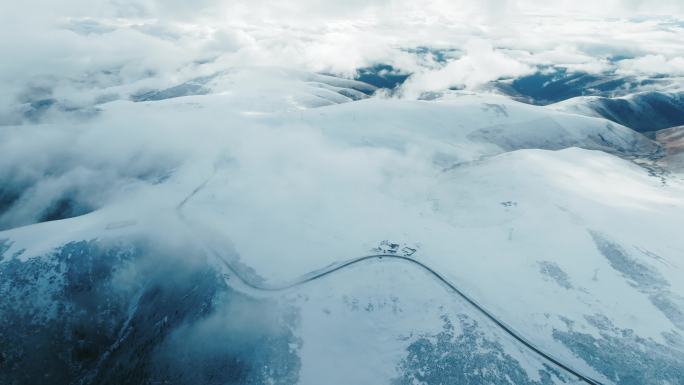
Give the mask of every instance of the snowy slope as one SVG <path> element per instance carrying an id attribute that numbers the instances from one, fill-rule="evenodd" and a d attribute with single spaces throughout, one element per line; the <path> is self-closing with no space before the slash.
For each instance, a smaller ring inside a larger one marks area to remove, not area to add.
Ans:
<path id="1" fill-rule="evenodd" d="M 568 99 L 555 104 L 549 107 L 559 110 L 589 116 L 601 117 L 629 127 L 639 132 L 654 131 L 684 124 L 684 95 L 681 91 L 673 92 L 658 92 L 652 91 L 636 93 L 616 98 L 611 98 L 596 96 L 585 96 Z"/>
<path id="2" fill-rule="evenodd" d="M 407 255 L 432 268 L 540 349 L 573 368 L 606 384 L 683 384 L 684 373 L 684 240 L 678 235 L 684 221 L 684 184 L 679 173 L 658 174 L 628 159 L 661 155 L 660 145 L 625 127 L 600 118 L 586 117 L 488 95 L 460 94 L 430 102 L 373 98 L 343 103 L 317 103 L 321 92 L 340 93 L 270 69 L 260 76 L 281 78 L 253 94 L 232 91 L 249 89 L 255 74 L 210 89 L 207 94 L 137 102 L 117 101 L 101 105 L 99 114 L 86 124 L 54 124 L 3 128 L 0 148 L 5 154 L 0 170 L 12 196 L 0 210 L 0 294 L 4 299 L 0 313 L 0 346 L 13 346 L 34 334 L 36 350 L 3 349 L 2 361 L 12 363 L 0 383 L 30 383 L 48 374 L 54 381 L 96 383 L 146 382 L 256 384 L 490 384 L 576 384 L 578 380 L 517 341 L 433 276 L 409 263 L 387 259 L 362 262 L 284 291 L 257 291 L 247 283 L 284 286 L 311 272 L 359 256 L 381 253 Z M 52 222 L 44 220 L 57 195 L 88 213 Z M 42 374 L 27 369 L 35 362 L 46 363 Z M 352 83 L 328 86 L 353 89 Z"/>

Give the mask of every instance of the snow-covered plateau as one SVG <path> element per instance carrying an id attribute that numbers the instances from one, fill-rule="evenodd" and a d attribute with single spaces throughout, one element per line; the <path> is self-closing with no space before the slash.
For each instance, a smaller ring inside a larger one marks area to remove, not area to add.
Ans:
<path id="1" fill-rule="evenodd" d="M 485 384 L 684 384 L 684 164 L 681 126 L 647 135 L 641 117 L 667 126 L 682 110 L 654 117 L 657 102 L 681 108 L 681 94 L 633 94 L 615 98 L 579 97 L 548 105 L 526 104 L 500 94 L 454 90 L 422 101 L 379 94 L 373 85 L 326 75 L 268 67 L 241 67 L 164 89 L 99 102 L 84 118 L 27 105 L 27 116 L 55 114 L 51 122 L 0 127 L 0 384 L 260 384 L 344 385 Z M 345 265 L 346 261 L 370 255 L 385 255 Z"/>

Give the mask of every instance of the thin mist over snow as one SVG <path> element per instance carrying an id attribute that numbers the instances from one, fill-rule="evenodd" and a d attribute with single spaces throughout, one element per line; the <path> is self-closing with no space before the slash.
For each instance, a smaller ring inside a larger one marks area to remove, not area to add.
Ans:
<path id="1" fill-rule="evenodd" d="M 142 0 L 35 2 L 0 5 L 0 197 L 0 384 L 392 384 L 684 384 L 684 242 L 680 234 L 684 221 L 684 73 L 684 5 L 679 1 L 606 0 L 602 2 L 549 0 L 426 1 L 203 1 L 195 2 Z"/>

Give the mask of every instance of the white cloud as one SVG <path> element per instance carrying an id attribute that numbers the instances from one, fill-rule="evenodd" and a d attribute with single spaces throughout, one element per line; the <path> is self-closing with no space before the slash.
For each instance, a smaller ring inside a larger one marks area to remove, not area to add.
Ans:
<path id="1" fill-rule="evenodd" d="M 648 55 L 632 59 L 624 60 L 620 62 L 618 72 L 623 74 L 632 75 L 667 75 L 684 76 L 684 57 L 678 57 L 668 58 L 663 55 Z"/>
<path id="2" fill-rule="evenodd" d="M 466 44 L 464 56 L 447 64 L 442 68 L 435 70 L 430 70 L 412 75 L 404 84 L 402 88 L 402 93 L 409 98 L 417 96 L 422 92 L 443 90 L 453 87 L 459 87 L 472 88 L 500 78 L 518 76 L 532 72 L 532 68 L 510 57 L 498 50 L 494 50 L 490 44 L 483 40 L 472 40 Z"/>

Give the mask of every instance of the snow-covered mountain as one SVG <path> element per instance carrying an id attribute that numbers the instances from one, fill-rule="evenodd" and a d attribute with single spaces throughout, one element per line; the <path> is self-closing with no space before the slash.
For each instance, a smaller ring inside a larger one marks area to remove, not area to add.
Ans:
<path id="1" fill-rule="evenodd" d="M 594 382 L 605 384 L 684 384 L 684 240 L 679 233 L 684 223 L 684 179 L 668 162 L 682 142 L 677 129 L 647 137 L 616 122 L 553 106 L 536 106 L 489 94 L 452 92 L 431 101 L 369 96 L 375 88 L 357 81 L 274 68 L 242 68 L 156 91 L 149 90 L 100 104 L 89 120 L 1 127 L 0 136 L 0 334 L 0 384 L 112 384 L 553 384 Z M 344 266 L 350 258 L 385 255 Z"/>
<path id="2" fill-rule="evenodd" d="M 684 124 L 684 93 L 682 89 L 682 78 L 675 76 L 635 76 L 605 73 L 591 73 L 551 67 L 542 69 L 533 74 L 512 79 L 498 80 L 480 87 L 484 90 L 493 90 L 522 102 L 538 105 L 545 105 L 558 110 L 576 114 L 604 118 L 641 132 L 655 131 Z"/>
<path id="3" fill-rule="evenodd" d="M 534 73 L 511 79 L 502 79 L 493 82 L 488 86 L 517 100 L 538 105 L 546 105 L 584 96 L 594 96 L 606 98 L 622 97 L 632 94 L 654 92 L 675 92 L 681 89 L 683 79 L 678 76 L 673 76 L 663 73 L 658 76 L 631 75 L 622 73 L 600 72 L 588 72 L 577 69 L 573 70 L 569 68 L 560 66 L 543 66 Z M 620 60 L 612 59 L 606 61 L 619 66 Z"/>
<path id="4" fill-rule="evenodd" d="M 640 132 L 656 131 L 684 124 L 684 92 L 658 92 L 653 91 L 630 94 L 622 97 L 610 98 L 595 96 L 576 97 L 552 105 L 552 107 L 563 111 L 590 116 L 602 117 L 626 126 Z"/>

